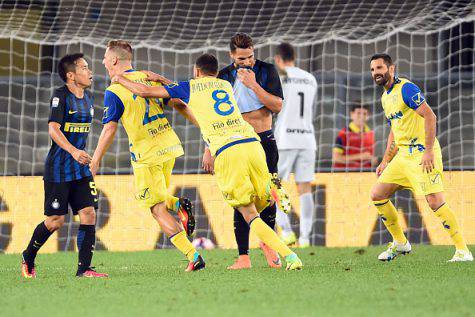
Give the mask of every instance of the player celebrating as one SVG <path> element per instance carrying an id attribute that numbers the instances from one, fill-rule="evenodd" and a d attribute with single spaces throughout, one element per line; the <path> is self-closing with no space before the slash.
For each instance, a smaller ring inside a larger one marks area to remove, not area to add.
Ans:
<path id="1" fill-rule="evenodd" d="M 307 248 L 310 244 L 310 235 L 312 230 L 314 210 L 314 204 L 311 183 L 314 177 L 316 152 L 316 143 L 313 124 L 313 108 L 317 90 L 317 83 L 315 77 L 309 73 L 295 66 L 295 51 L 290 43 L 282 43 L 276 47 L 275 63 L 280 71 L 284 75 L 282 78 L 284 98 L 284 105 L 277 118 L 275 129 L 275 133 L 279 155 L 278 170 L 280 179 L 288 179 L 290 172 L 294 173 L 301 206 L 299 246 Z M 277 216 L 277 223 L 282 229 L 282 240 L 288 244 L 293 244 L 296 240 L 295 234 L 292 230 L 287 214 L 279 210 Z"/>
<path id="2" fill-rule="evenodd" d="M 86 90 L 92 84 L 92 73 L 82 53 L 78 53 L 64 56 L 59 62 L 58 69 L 59 76 L 67 84 L 55 90 L 50 103 L 50 114 L 48 123 L 52 144 L 46 159 L 44 174 L 44 189 L 45 193 L 44 210 L 46 220 L 37 225 L 26 249 L 22 254 L 22 276 L 26 278 L 36 278 L 35 259 L 38 251 L 51 235 L 63 225 L 69 204 L 74 214 L 79 214 L 80 224 L 77 239 L 77 245 L 79 251 L 77 277 L 105 277 L 109 275 L 95 272 L 91 267 L 91 263 L 95 241 L 95 225 L 96 217 L 95 210 L 98 204 L 97 192 L 94 181 L 88 166 L 91 159 L 89 155 L 84 151 L 94 112 L 92 94 Z"/>
<path id="3" fill-rule="evenodd" d="M 113 84 L 107 88 L 104 98 L 104 111 L 103 122 L 104 126 L 91 162 L 91 171 L 95 174 L 103 156 L 113 141 L 120 118 L 129 138 L 131 162 L 133 168 L 136 188 L 136 198 L 142 206 L 149 208 L 162 229 L 170 238 L 171 242 L 188 258 L 189 263 L 185 271 L 195 271 L 205 267 L 205 262 L 189 241 L 186 234 L 191 235 L 194 229 L 195 221 L 191 211 L 192 207 L 189 199 L 173 197 L 167 191 L 176 157 L 183 155 L 183 151 L 180 141 L 163 113 L 163 100 L 142 98 L 133 94 L 122 86 L 117 84 Z M 143 82 L 149 85 L 156 84 L 146 81 L 147 75 L 132 68 L 132 49 L 129 43 L 124 41 L 109 41 L 103 61 L 110 77 L 125 72 L 127 77 L 134 81 Z M 184 230 L 168 210 L 176 211 L 183 224 Z"/>
<path id="4" fill-rule="evenodd" d="M 230 40 L 230 53 L 233 63 L 220 71 L 217 77 L 228 81 L 233 87 L 233 91 L 240 111 L 243 117 L 254 129 L 259 136 L 266 155 L 266 160 L 269 171 L 274 175 L 273 179 L 280 187 L 280 181 L 277 177 L 278 150 L 272 130 L 272 113 L 277 113 L 281 110 L 283 97 L 280 79 L 275 67 L 271 64 L 255 59 L 253 41 L 249 35 L 242 33 L 237 33 Z M 234 216 L 234 230 L 238 248 L 239 256 L 235 263 L 227 269 L 246 269 L 252 267 L 249 255 L 249 227 L 239 211 L 235 209 Z M 259 243 L 265 255 L 269 267 L 281 267 L 280 259 L 277 254 L 270 249 L 265 244 Z M 275 228 L 276 208 L 273 204 L 261 213 L 262 220 L 272 228 Z M 212 157 L 208 148 L 203 155 L 203 166 L 208 172 L 212 172 Z M 286 212 L 290 211 L 290 201 L 286 198 L 283 204 L 286 208 Z"/>
<path id="5" fill-rule="evenodd" d="M 249 225 L 263 242 L 286 259 L 287 264 L 286 270 L 302 269 L 302 263 L 296 254 L 289 249 L 269 226 L 265 224 L 258 214 L 272 202 L 271 197 L 276 201 L 280 201 L 283 193 L 276 185 L 271 182 L 271 176 L 267 167 L 264 150 L 259 143 L 259 137 L 248 123 L 244 121 L 234 98 L 232 87 L 229 82 L 216 78 L 218 71 L 218 61 L 212 54 L 204 54 L 197 59 L 194 68 L 194 79 L 163 87 L 159 86 L 149 86 L 128 80 L 123 76 L 117 76 L 113 79 L 141 97 L 178 98 L 187 103 L 198 123 L 205 141 L 209 146 L 210 153 L 215 156 L 214 169 L 218 184 L 224 198 L 229 205 L 238 210 Z"/>
<path id="6" fill-rule="evenodd" d="M 411 245 L 406 238 L 398 221 L 397 210 L 389 199 L 395 191 L 401 188 L 411 188 L 418 195 L 424 195 L 430 207 L 439 218 L 455 244 L 456 250 L 454 255 L 450 262 L 473 261 L 473 257 L 465 243 L 454 213 L 445 201 L 442 175 L 443 171 L 441 149 L 436 136 L 436 117 L 419 88 L 407 79 L 395 77 L 395 67 L 390 56 L 386 54 L 377 54 L 371 57 L 370 65 L 372 77 L 377 85 L 385 87 L 382 97 L 382 105 L 391 130 L 388 139 L 386 151 L 381 163 L 377 168 L 378 181 L 371 191 L 371 197 L 386 227 L 394 239 L 389 245 L 388 249 L 380 254 L 378 260 L 389 261 L 393 259 L 399 254 L 410 253 Z"/>

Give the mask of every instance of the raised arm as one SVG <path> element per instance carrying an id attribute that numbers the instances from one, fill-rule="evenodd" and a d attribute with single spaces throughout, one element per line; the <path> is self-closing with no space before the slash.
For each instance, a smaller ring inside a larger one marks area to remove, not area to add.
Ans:
<path id="1" fill-rule="evenodd" d="M 136 95 L 145 98 L 149 97 L 162 98 L 169 98 L 170 96 L 166 89 L 162 86 L 148 86 L 144 84 L 140 83 L 134 82 L 128 79 L 121 75 L 117 75 L 112 78 L 112 81 L 120 84 L 129 90 Z"/>

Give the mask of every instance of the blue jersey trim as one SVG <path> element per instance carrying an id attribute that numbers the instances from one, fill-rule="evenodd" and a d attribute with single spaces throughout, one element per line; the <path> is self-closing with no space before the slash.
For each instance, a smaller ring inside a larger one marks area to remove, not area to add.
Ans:
<path id="1" fill-rule="evenodd" d="M 130 70 L 126 70 L 125 73 L 128 73 L 133 72 L 136 70 L 134 69 L 128 69 Z"/>
<path id="2" fill-rule="evenodd" d="M 390 94 L 395 85 L 401 82 L 401 80 L 399 78 L 395 77 L 395 79 L 393 83 L 387 91 L 387 94 Z"/>
<path id="3" fill-rule="evenodd" d="M 188 81 L 182 81 L 178 83 L 173 83 L 164 87 L 167 91 L 170 96 L 170 98 L 177 98 L 182 100 L 183 102 L 188 103 L 190 98 L 190 82 Z"/>
<path id="4" fill-rule="evenodd" d="M 256 138 L 245 138 L 247 139 L 242 139 L 231 142 L 223 146 L 217 150 L 215 155 L 216 157 L 222 152 L 226 149 L 235 145 L 244 143 L 248 143 L 258 141 Z"/>
<path id="5" fill-rule="evenodd" d="M 426 101 L 424 96 L 418 86 L 413 83 L 409 82 L 407 82 L 402 86 L 401 91 L 403 99 L 406 105 L 410 108 L 414 110 L 416 110 L 420 105 Z"/>
<path id="6" fill-rule="evenodd" d="M 106 90 L 104 97 L 104 112 L 103 116 L 102 123 L 105 124 L 112 121 L 118 122 L 122 115 L 124 111 L 124 105 L 120 98 L 112 91 Z"/>

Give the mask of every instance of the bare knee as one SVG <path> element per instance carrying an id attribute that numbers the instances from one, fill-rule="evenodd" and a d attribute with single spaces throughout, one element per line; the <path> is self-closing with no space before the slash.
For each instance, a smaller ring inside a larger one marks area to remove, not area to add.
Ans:
<path id="1" fill-rule="evenodd" d="M 61 216 L 48 216 L 45 221 L 45 225 L 50 232 L 53 232 L 59 229 L 63 226 L 65 220 L 65 216 L 63 215 Z"/>
<path id="2" fill-rule="evenodd" d="M 78 212 L 80 219 L 81 224 L 90 225 L 94 225 L 96 220 L 96 213 L 93 207 L 87 207 L 83 209 L 82 209 Z"/>
<path id="3" fill-rule="evenodd" d="M 445 202 L 445 201 L 444 197 L 442 193 L 433 193 L 435 194 L 430 194 L 425 196 L 426 198 L 426 200 L 429 206 L 432 210 L 436 210 L 442 206 Z"/>
<path id="4" fill-rule="evenodd" d="M 382 191 L 378 188 L 377 187 L 373 187 L 371 191 L 371 200 L 374 201 L 378 201 L 382 200 L 387 199 L 390 197 L 386 192 Z"/>

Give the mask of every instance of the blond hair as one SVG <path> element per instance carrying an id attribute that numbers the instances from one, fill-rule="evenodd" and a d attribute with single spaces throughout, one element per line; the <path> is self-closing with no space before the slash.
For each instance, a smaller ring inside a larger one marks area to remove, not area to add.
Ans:
<path id="1" fill-rule="evenodd" d="M 107 47 L 111 52 L 112 50 L 120 60 L 132 60 L 133 54 L 132 48 L 129 42 L 122 40 L 112 40 L 108 42 Z"/>

